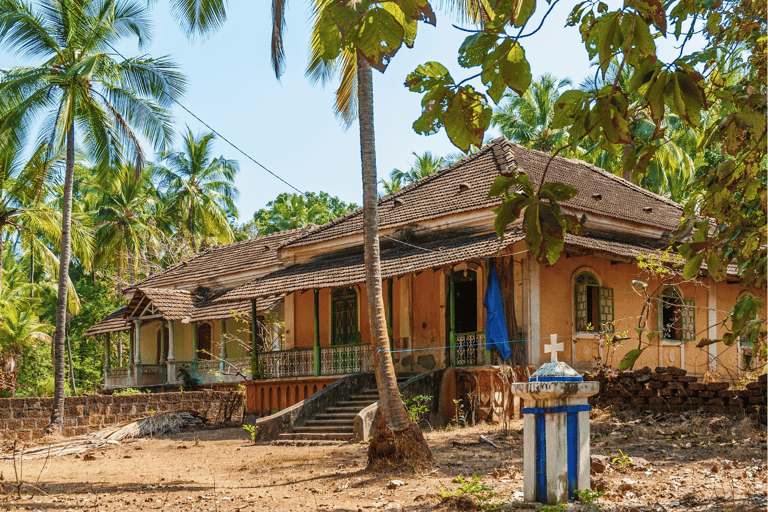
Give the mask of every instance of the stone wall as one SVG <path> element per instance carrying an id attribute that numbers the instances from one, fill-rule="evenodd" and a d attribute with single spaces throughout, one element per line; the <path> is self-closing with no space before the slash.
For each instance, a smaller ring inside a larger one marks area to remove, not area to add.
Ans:
<path id="1" fill-rule="evenodd" d="M 601 393 L 589 399 L 592 404 L 665 410 L 702 409 L 713 412 L 734 414 L 745 413 L 755 413 L 765 418 L 766 410 L 767 384 L 766 374 L 761 374 L 757 381 L 749 382 L 744 386 L 734 386 L 729 382 L 704 382 L 694 376 L 688 376 L 686 370 L 675 367 L 658 367 L 653 371 L 649 366 L 639 370 L 621 372 L 608 369 L 602 369 L 585 373 L 584 380 L 592 380 L 601 382 Z"/>
<path id="2" fill-rule="evenodd" d="M 65 427 L 62 435 L 72 436 L 90 433 L 115 424 L 148 416 L 153 413 L 182 412 L 189 412 L 210 423 L 227 419 L 238 421 L 242 418 L 242 394 L 236 391 L 222 391 L 205 390 L 201 391 L 175 392 L 129 395 L 107 395 L 93 394 L 65 398 Z M 28 440 L 42 437 L 49 422 L 53 399 L 49 397 L 42 398 L 8 398 L 0 399 L 0 438 L 7 440 Z M 234 407 L 234 412 L 230 418 L 221 417 Z"/>

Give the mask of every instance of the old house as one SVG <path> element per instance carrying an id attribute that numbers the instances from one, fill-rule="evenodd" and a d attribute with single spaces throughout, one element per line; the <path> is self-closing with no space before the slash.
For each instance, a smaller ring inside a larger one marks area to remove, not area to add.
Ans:
<path id="1" fill-rule="evenodd" d="M 637 257 L 667 246 L 683 215 L 682 206 L 582 161 L 554 158 L 546 179 L 576 186 L 580 193 L 561 207 L 583 220 L 582 236 L 566 235 L 564 253 L 554 266 L 538 263 L 528 255 L 521 224 L 511 225 L 501 241 L 492 229 L 498 199 L 486 197 L 492 181 L 501 173 L 521 171 L 537 183 L 550 156 L 500 139 L 470 156 L 379 200 L 382 269 L 392 352 L 397 371 L 410 373 L 448 367 L 492 365 L 496 356 L 486 348 L 484 299 L 492 269 L 500 281 L 504 314 L 515 362 L 538 365 L 550 359 L 543 349 L 554 333 L 560 343 L 557 358 L 582 371 L 601 361 L 614 366 L 638 343 L 635 331 L 644 305 L 644 291 L 635 281 L 646 282 L 645 291 L 653 294 L 646 332 L 655 333 L 637 363 L 641 366 L 682 366 L 692 374 L 716 372 L 734 377 L 744 367 L 748 345 L 695 347 L 700 338 L 719 338 L 724 330 L 721 322 L 740 294 L 751 292 L 738 285 L 735 274 L 719 284 L 703 273 L 694 281 L 673 280 L 659 288 L 659 279 L 639 268 Z M 192 372 L 207 384 L 240 380 L 231 370 L 236 367 L 277 391 L 270 410 L 295 403 L 340 376 L 373 369 L 364 286 L 362 209 L 323 225 L 210 249 L 126 289 L 127 306 L 90 329 L 89 335 L 132 329 L 132 364 L 107 370 L 106 388 L 175 382 L 180 367 Z"/>

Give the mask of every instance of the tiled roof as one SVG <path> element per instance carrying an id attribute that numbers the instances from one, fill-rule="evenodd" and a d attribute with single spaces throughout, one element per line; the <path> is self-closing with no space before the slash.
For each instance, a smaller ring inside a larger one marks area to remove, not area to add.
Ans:
<path id="1" fill-rule="evenodd" d="M 566 234 L 565 243 L 567 247 L 573 247 L 585 249 L 594 252 L 634 259 L 640 254 L 647 255 L 655 252 L 655 249 L 624 243 L 582 236 L 575 236 L 570 234 Z M 725 273 L 730 276 L 738 276 L 736 264 L 729 264 Z M 686 260 L 678 254 L 674 254 L 675 263 L 682 266 Z M 708 269 L 705 262 L 702 266 L 702 270 Z"/>
<path id="2" fill-rule="evenodd" d="M 494 233 L 488 233 L 435 240 L 419 244 L 418 246 L 401 244 L 381 251 L 382 278 L 395 277 L 472 259 L 492 256 L 502 248 L 523 239 L 524 235 L 519 227 L 510 228 L 502 244 Z M 345 286 L 365 281 L 363 253 L 349 256 L 317 261 L 286 268 L 227 292 L 217 301 L 242 300 L 255 297 L 267 297 L 273 295 L 317 288 Z"/>
<path id="3" fill-rule="evenodd" d="M 126 307 L 122 307 L 109 315 L 83 333 L 83 337 L 88 337 L 106 333 L 126 331 L 131 330 L 131 322 L 124 319 L 124 314 L 126 310 Z"/>
<path id="4" fill-rule="evenodd" d="M 138 288 L 127 308 L 122 309 L 125 316 L 140 316 L 148 302 L 143 299 L 148 299 L 164 320 L 186 320 L 192 322 L 231 318 L 237 316 L 251 317 L 251 300 L 245 300 L 222 303 L 215 300 L 221 296 L 222 292 L 217 293 L 201 287 L 193 292 L 171 289 Z M 258 312 L 264 312 L 276 304 L 282 296 L 257 300 L 256 307 Z"/>
<path id="5" fill-rule="evenodd" d="M 315 229 L 313 225 L 309 227 L 279 232 L 243 241 L 208 248 L 189 259 L 175 264 L 128 287 L 126 291 L 138 288 L 159 288 L 179 285 L 185 283 L 202 283 L 206 280 L 228 275 L 240 273 L 280 264 L 277 255 L 277 249 L 288 241 Z"/>
<path id="6" fill-rule="evenodd" d="M 514 169 L 527 174 L 535 184 L 540 181 L 551 155 L 514 144 L 500 137 L 477 153 L 380 199 L 378 205 L 380 230 L 387 230 L 457 213 L 490 208 L 499 204 L 500 199 L 486 197 L 494 179 L 502 172 L 507 173 Z M 556 181 L 575 186 L 579 191 L 577 196 L 564 204 L 582 210 L 670 230 L 678 228 L 683 207 L 663 197 L 652 193 L 592 165 L 581 161 L 555 157 L 547 171 L 546 181 Z M 287 247 L 298 247 L 362 232 L 362 209 L 359 209 L 286 243 Z"/>

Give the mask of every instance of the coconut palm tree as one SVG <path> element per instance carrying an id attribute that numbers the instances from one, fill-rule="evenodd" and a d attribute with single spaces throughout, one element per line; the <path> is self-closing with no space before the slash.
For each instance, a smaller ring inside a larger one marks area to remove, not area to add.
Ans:
<path id="1" fill-rule="evenodd" d="M 22 0 L 0 0 L 0 40 L 6 48 L 28 58 L 41 58 L 42 63 L 5 70 L 0 81 L 0 105 L 14 106 L 0 114 L 0 133 L 10 133 L 14 141 L 24 141 L 37 116 L 45 114 L 40 138 L 54 148 L 66 146 L 58 293 L 54 341 L 55 351 L 55 389 L 50 431 L 59 431 L 63 426 L 65 377 L 64 370 L 65 331 L 68 292 L 68 269 L 71 257 L 71 224 L 75 147 L 78 135 L 94 161 L 118 161 L 125 157 L 135 162 L 136 171 L 141 172 L 145 159 L 135 127 L 152 143 L 163 150 L 170 143 L 173 133 L 169 115 L 164 108 L 183 92 L 185 81 L 170 60 L 141 57 L 127 59 L 116 56 L 115 46 L 126 37 L 137 37 L 140 46 L 148 42 L 150 34 L 147 6 L 135 0 L 40 0 L 38 9 Z"/>
<path id="2" fill-rule="evenodd" d="M 561 130 L 555 130 L 550 127 L 556 101 L 562 89 L 571 85 L 571 81 L 567 79 L 559 79 L 550 74 L 546 73 L 533 82 L 523 96 L 519 96 L 508 89 L 504 94 L 501 104 L 495 110 L 492 117 L 492 124 L 500 129 L 501 133 L 510 140 L 524 146 L 546 152 L 551 152 L 564 144 L 567 134 Z"/>
<path id="3" fill-rule="evenodd" d="M 390 194 L 396 191 L 401 189 L 403 187 L 402 178 L 398 176 L 398 177 L 392 176 L 390 180 L 388 181 L 383 178 L 378 183 L 383 187 L 386 194 Z"/>
<path id="4" fill-rule="evenodd" d="M 122 288 L 122 269 L 127 267 L 132 285 L 136 278 L 136 264 L 155 249 L 160 232 L 155 220 L 159 207 L 159 198 L 152 182 L 152 172 L 142 172 L 137 181 L 134 177 L 136 173 L 131 164 L 123 163 L 117 167 L 116 172 L 95 179 L 85 186 L 85 195 L 90 199 L 85 203 L 91 203 L 92 219 L 95 226 L 95 237 L 98 250 L 93 263 L 99 265 L 109 262 L 114 263 L 117 268 L 119 289 Z"/>
<path id="5" fill-rule="evenodd" d="M 219 243 L 229 243 L 235 238 L 229 219 L 238 217 L 234 201 L 239 193 L 233 183 L 239 168 L 237 160 L 229 160 L 222 157 L 212 158 L 214 134 L 210 133 L 195 137 L 188 127 L 183 140 L 184 149 L 179 152 L 168 152 L 163 155 L 164 166 L 157 166 L 155 170 L 160 180 L 160 187 L 166 189 L 166 198 L 169 210 L 177 222 L 177 229 L 181 232 L 186 230 L 189 245 L 193 253 L 198 252 L 197 237 L 215 237 Z"/>
<path id="6" fill-rule="evenodd" d="M 416 159 L 410 170 L 406 171 L 402 171 L 399 169 L 393 169 L 391 176 L 392 180 L 398 179 L 405 184 L 410 184 L 437 171 L 445 166 L 445 158 L 435 156 L 429 151 L 425 151 L 421 156 L 415 152 L 411 153 Z"/>

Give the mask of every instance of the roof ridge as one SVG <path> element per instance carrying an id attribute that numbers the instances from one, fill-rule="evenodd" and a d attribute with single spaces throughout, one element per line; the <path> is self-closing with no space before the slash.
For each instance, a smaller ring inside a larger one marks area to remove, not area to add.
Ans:
<path id="1" fill-rule="evenodd" d="M 683 206 L 665 197 L 643 188 L 625 179 L 595 165 L 580 159 L 555 156 L 555 159 L 569 162 L 573 164 L 580 165 L 592 171 L 596 171 L 600 174 L 611 179 L 619 184 L 657 200 L 679 209 L 683 209 Z M 527 148 L 523 146 L 508 140 L 507 142 L 514 147 L 519 147 L 529 151 L 536 152 L 551 157 L 549 153 L 531 148 Z"/>
<path id="2" fill-rule="evenodd" d="M 487 145 L 476 152 L 413 182 L 406 185 L 400 189 L 377 199 L 377 206 L 380 206 L 404 194 L 420 187 L 442 176 L 460 166 L 466 165 L 475 159 L 493 149 L 493 145 L 498 143 L 504 137 L 500 137 L 488 143 Z M 283 246 L 291 244 L 312 233 L 326 230 L 356 215 L 362 214 L 363 207 L 357 209 L 320 226 L 315 230 L 297 237 L 286 242 Z"/>

